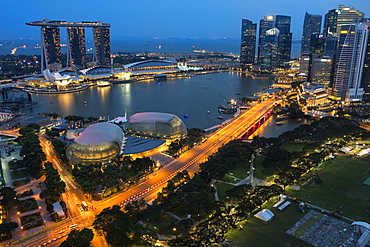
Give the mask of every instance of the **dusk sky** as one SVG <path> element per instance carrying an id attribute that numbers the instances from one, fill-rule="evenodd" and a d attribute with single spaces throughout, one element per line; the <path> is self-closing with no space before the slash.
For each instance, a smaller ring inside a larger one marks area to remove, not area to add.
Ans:
<path id="1" fill-rule="evenodd" d="M 370 17 L 370 0 L 347 0 L 343 2 L 336 0 L 268 0 L 257 1 L 245 0 L 185 0 L 181 1 L 171 0 L 89 0 L 66 0 L 62 1 L 48 0 L 3 0 L 1 5 L 0 26 L 0 39 L 9 38 L 30 38 L 39 39 L 39 28 L 25 25 L 26 22 L 37 21 L 46 18 L 53 20 L 78 21 L 99 21 L 111 23 L 111 37 L 131 37 L 135 36 L 158 37 L 164 38 L 169 37 L 183 38 L 188 37 L 198 37 L 202 38 L 217 37 L 240 38 L 241 18 L 246 18 L 258 23 L 263 16 L 278 14 L 292 16 L 292 30 L 294 39 L 300 38 L 305 11 L 314 14 L 320 14 L 324 16 L 329 9 L 337 8 L 339 4 L 350 5 L 365 13 L 365 17 Z"/>

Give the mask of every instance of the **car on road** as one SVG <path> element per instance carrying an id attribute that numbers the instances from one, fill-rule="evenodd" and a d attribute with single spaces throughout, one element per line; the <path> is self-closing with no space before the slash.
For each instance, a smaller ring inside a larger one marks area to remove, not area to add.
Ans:
<path id="1" fill-rule="evenodd" d="M 60 230 L 59 233 L 60 234 L 64 233 L 66 231 L 64 230 Z"/>

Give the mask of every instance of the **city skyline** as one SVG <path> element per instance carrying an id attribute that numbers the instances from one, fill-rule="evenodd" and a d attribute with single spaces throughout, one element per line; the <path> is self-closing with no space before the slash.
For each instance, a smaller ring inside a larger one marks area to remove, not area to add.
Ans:
<path id="1" fill-rule="evenodd" d="M 22 0 L 17 2 L 8 1 L 2 6 L 3 14 L 0 18 L 1 22 L 7 25 L 2 25 L 0 39 L 32 38 L 36 40 L 39 36 L 38 31 L 25 26 L 26 22 L 41 20 L 45 18 L 55 20 L 78 21 L 94 21 L 98 20 L 111 23 L 112 38 L 119 37 L 143 37 L 147 36 L 164 38 L 169 37 L 176 37 L 180 38 L 193 37 L 205 38 L 214 37 L 240 38 L 240 20 L 246 18 L 255 23 L 267 15 L 287 15 L 292 17 L 292 27 L 293 39 L 300 39 L 302 32 L 302 27 L 305 13 L 324 15 L 330 9 L 338 8 L 339 4 L 349 5 L 365 13 L 365 18 L 370 12 L 370 7 L 359 0 L 351 0 L 344 3 L 332 0 L 321 2 L 317 0 L 292 5 L 291 1 L 286 0 L 277 2 L 268 0 L 263 3 L 249 3 L 239 0 L 223 1 L 179 2 L 160 1 L 154 2 L 146 0 L 133 3 L 114 1 L 109 4 L 99 5 L 93 1 L 85 1 L 73 2 L 69 0 L 65 1 L 60 9 L 51 7 L 49 2 L 38 0 L 31 2 Z M 63 11 L 63 6 L 71 6 L 67 11 Z"/>

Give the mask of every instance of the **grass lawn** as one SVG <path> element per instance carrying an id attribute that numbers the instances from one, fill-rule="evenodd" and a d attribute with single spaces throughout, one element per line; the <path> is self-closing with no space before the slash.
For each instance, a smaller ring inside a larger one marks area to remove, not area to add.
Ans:
<path id="1" fill-rule="evenodd" d="M 228 189 L 236 187 L 232 185 L 231 185 L 218 182 L 216 183 L 215 184 L 215 185 L 220 201 L 226 201 L 226 193 L 225 193 Z"/>
<path id="2" fill-rule="evenodd" d="M 264 246 L 279 247 L 291 246 L 298 247 L 306 247 L 313 246 L 305 242 L 286 233 L 285 232 L 299 220 L 299 219 L 305 215 L 297 211 L 298 203 L 292 202 L 289 206 L 282 211 L 279 210 L 270 206 L 269 209 L 273 212 L 275 216 L 269 223 L 265 223 L 255 218 L 249 218 L 248 223 L 244 223 L 244 227 L 242 230 L 236 229 L 231 230 L 226 237 L 227 239 L 231 240 L 230 246 L 237 247 L 266 247 Z"/>
<path id="3" fill-rule="evenodd" d="M 40 213 L 35 213 L 33 214 L 20 217 L 21 223 L 22 226 L 24 230 L 32 228 L 39 226 L 44 225 L 44 222 L 42 218 Z"/>
<path id="4" fill-rule="evenodd" d="M 264 156 L 258 155 L 257 155 L 254 162 L 254 177 L 261 179 L 264 179 L 271 175 L 272 175 L 273 170 L 271 170 L 267 169 L 261 165 L 262 161 L 266 158 Z"/>
<path id="5" fill-rule="evenodd" d="M 228 174 L 232 173 L 232 175 L 238 178 L 243 179 L 249 176 L 250 163 L 248 161 L 248 163 L 241 165 L 240 165 L 236 167 L 232 170 L 228 172 Z"/>
<path id="6" fill-rule="evenodd" d="M 161 234 L 168 235 L 175 235 L 174 231 L 173 230 L 175 223 L 177 223 L 178 220 L 167 214 L 165 214 L 165 215 L 152 224 L 151 223 L 151 228 L 153 228 L 153 230 Z"/>
<path id="7" fill-rule="evenodd" d="M 290 152 L 295 152 L 293 151 L 300 152 L 301 152 L 304 146 L 308 144 L 306 143 L 285 143 L 287 144 L 283 144 L 281 147 L 286 150 Z"/>
<path id="8" fill-rule="evenodd" d="M 288 188 L 285 192 L 290 196 L 299 198 L 304 201 L 310 201 L 315 205 L 319 206 L 331 211 L 339 211 L 343 212 L 343 215 L 355 220 L 370 221 L 370 212 L 366 212 L 370 206 L 370 186 L 362 183 L 370 176 L 370 162 L 353 157 L 339 156 L 334 159 L 324 162 L 315 173 L 322 179 L 323 183 L 318 183 L 314 180 L 312 180 L 305 186 L 301 186 L 301 191 L 293 191 Z"/>
<path id="9" fill-rule="evenodd" d="M 29 198 L 31 199 L 21 200 L 19 201 L 18 206 L 18 211 L 22 213 L 37 209 L 38 207 L 36 200 L 33 198 Z"/>

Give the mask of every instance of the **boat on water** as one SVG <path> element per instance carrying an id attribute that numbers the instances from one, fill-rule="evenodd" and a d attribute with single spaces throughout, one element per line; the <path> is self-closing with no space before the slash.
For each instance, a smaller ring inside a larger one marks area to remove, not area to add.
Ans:
<path id="1" fill-rule="evenodd" d="M 240 95 L 240 92 L 236 92 L 235 95 Z"/>
<path id="2" fill-rule="evenodd" d="M 275 125 L 282 125 L 284 123 L 280 122 L 276 122 Z"/>
<path id="3" fill-rule="evenodd" d="M 219 119 L 223 119 L 223 117 L 221 116 L 216 117 Z"/>
<path id="4" fill-rule="evenodd" d="M 85 99 L 84 104 L 87 104 L 87 101 Z"/>
<path id="5" fill-rule="evenodd" d="M 210 111 L 207 111 L 207 114 L 210 114 Z"/>
<path id="6" fill-rule="evenodd" d="M 108 81 L 99 80 L 98 82 L 97 80 L 97 86 L 100 87 L 105 87 L 110 86 L 110 82 Z"/>

